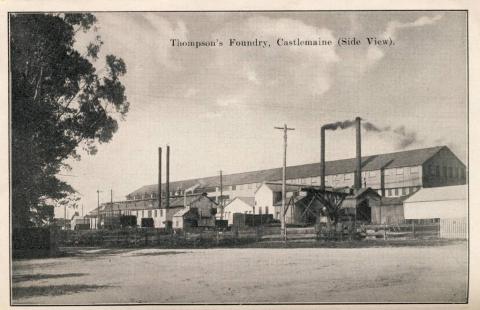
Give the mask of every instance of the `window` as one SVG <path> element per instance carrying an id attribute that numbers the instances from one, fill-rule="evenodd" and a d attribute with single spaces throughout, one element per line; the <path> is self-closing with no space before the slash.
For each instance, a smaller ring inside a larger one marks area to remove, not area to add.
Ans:
<path id="1" fill-rule="evenodd" d="M 259 207 L 259 214 L 262 214 L 262 207 Z"/>
<path id="2" fill-rule="evenodd" d="M 231 188 L 231 190 L 236 190 L 236 185 L 232 185 Z"/>
<path id="3" fill-rule="evenodd" d="M 399 189 L 397 188 L 395 188 L 395 196 L 398 196 L 399 194 Z"/>
<path id="4" fill-rule="evenodd" d="M 433 175 L 437 176 L 440 176 L 440 167 L 439 166 L 435 166 L 435 174 Z"/>
<path id="5" fill-rule="evenodd" d="M 343 180 L 344 179 L 344 175 L 342 174 L 337 174 L 336 176 L 336 180 Z"/>
<path id="6" fill-rule="evenodd" d="M 407 195 L 407 188 L 402 188 L 402 196 L 403 196 Z"/>
<path id="7" fill-rule="evenodd" d="M 144 216 L 144 210 L 142 210 L 142 219 Z"/>
<path id="8" fill-rule="evenodd" d="M 157 217 L 157 210 L 155 210 L 154 213 L 154 217 Z"/>
<path id="9" fill-rule="evenodd" d="M 265 209 L 265 214 L 269 214 L 268 206 L 266 206 Z"/>
<path id="10" fill-rule="evenodd" d="M 446 179 L 447 175 L 447 167 L 443 167 L 443 175 Z"/>
<path id="11" fill-rule="evenodd" d="M 392 196 L 392 189 L 388 189 L 387 191 L 387 195 L 388 197 Z"/>
<path id="12" fill-rule="evenodd" d="M 163 211 L 164 210 L 160 209 L 160 217 L 163 217 Z"/>
<path id="13" fill-rule="evenodd" d="M 179 221 L 177 219 L 176 223 L 176 227 L 179 227 Z"/>
<path id="14" fill-rule="evenodd" d="M 403 168 L 397 168 L 396 171 L 396 175 L 403 175 Z"/>
<path id="15" fill-rule="evenodd" d="M 451 178 L 453 177 L 452 167 L 448 167 L 448 177 Z"/>
<path id="16" fill-rule="evenodd" d="M 462 167 L 461 170 L 461 178 L 465 178 L 465 171 Z"/>
<path id="17" fill-rule="evenodd" d="M 152 216 L 152 212 L 150 209 L 148 212 L 148 218 L 151 218 Z"/>
<path id="18" fill-rule="evenodd" d="M 411 167 L 410 169 L 410 173 L 413 174 L 418 174 L 419 172 L 419 168 L 417 167 Z"/>

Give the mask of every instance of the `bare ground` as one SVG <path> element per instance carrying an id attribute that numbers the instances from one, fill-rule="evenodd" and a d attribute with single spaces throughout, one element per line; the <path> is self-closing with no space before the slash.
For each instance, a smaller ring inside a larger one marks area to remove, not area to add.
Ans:
<path id="1" fill-rule="evenodd" d="M 269 248 L 201 249 L 167 250 L 159 249 L 125 250 L 85 249 L 70 257 L 13 261 L 12 286 L 13 304 L 82 304 L 105 303 L 281 303 L 404 302 L 417 302 L 437 303 L 466 302 L 467 280 L 467 246 L 466 241 L 442 246 L 416 247 L 325 248 Z"/>

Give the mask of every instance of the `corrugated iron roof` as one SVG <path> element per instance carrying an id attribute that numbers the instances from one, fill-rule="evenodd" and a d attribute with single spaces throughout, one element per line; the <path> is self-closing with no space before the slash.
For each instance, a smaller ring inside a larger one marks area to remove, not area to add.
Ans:
<path id="1" fill-rule="evenodd" d="M 411 196 L 400 196 L 398 197 L 382 197 L 381 200 L 381 204 L 382 206 L 397 205 L 403 205 L 403 202 Z"/>
<path id="2" fill-rule="evenodd" d="M 382 168 L 396 168 L 421 165 L 429 159 L 443 148 L 449 149 L 445 146 L 434 147 L 396 152 L 362 157 L 362 171 L 378 170 Z M 277 181 L 282 179 L 282 168 L 274 168 L 270 169 L 224 175 L 222 180 L 224 186 L 245 184 L 260 183 L 267 181 Z M 198 178 L 194 179 L 170 182 L 170 189 L 173 191 L 186 189 L 198 183 L 202 188 L 215 187 L 219 186 L 219 176 L 211 176 L 213 177 Z M 287 167 L 287 175 L 288 179 L 304 178 L 311 177 L 318 177 L 320 173 L 320 163 L 307 164 Z M 326 162 L 326 175 L 331 175 L 347 173 L 353 173 L 355 170 L 355 157 L 349 159 L 335 160 Z M 146 193 L 157 193 L 158 189 L 158 184 L 144 186 L 129 194 L 130 196 L 137 195 L 142 195 Z"/>
<path id="3" fill-rule="evenodd" d="M 253 207 L 255 203 L 255 198 L 253 197 L 237 197 L 233 200 L 238 199 L 242 201 L 250 206 L 252 206 Z"/>
<path id="4" fill-rule="evenodd" d="M 456 185 L 454 186 L 449 186 L 429 188 L 423 188 L 418 191 L 404 201 L 405 204 L 409 203 L 424 202 L 440 201 L 455 200 L 466 200 L 467 196 L 467 185 Z"/>

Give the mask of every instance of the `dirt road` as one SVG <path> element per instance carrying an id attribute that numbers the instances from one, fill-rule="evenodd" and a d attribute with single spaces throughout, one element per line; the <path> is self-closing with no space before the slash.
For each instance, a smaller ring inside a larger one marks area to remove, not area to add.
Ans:
<path id="1" fill-rule="evenodd" d="M 337 248 L 267 249 L 216 249 L 170 250 L 151 249 L 135 250 L 84 250 L 82 255 L 71 257 L 14 261 L 13 266 L 13 304 L 77 304 L 112 303 L 215 303 L 362 302 L 465 302 L 467 279 L 467 248 L 464 242 L 446 246 L 426 247 L 359 248 L 341 249 Z"/>

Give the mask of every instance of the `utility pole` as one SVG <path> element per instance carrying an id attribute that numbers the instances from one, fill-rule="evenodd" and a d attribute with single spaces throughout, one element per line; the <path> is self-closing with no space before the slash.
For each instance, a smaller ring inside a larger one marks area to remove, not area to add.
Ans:
<path id="1" fill-rule="evenodd" d="M 285 214 L 286 190 L 286 167 L 287 145 L 287 131 L 290 130 L 295 130 L 295 128 L 288 128 L 286 123 L 283 127 L 274 127 L 274 129 L 278 129 L 283 130 L 284 134 L 284 147 L 283 158 L 282 181 L 282 200 L 281 223 L 281 230 L 282 236 L 285 242 L 287 237 L 286 222 Z"/>
<path id="2" fill-rule="evenodd" d="M 162 183 L 161 185 L 162 179 L 162 149 L 160 146 L 158 149 L 158 158 L 159 162 L 158 163 L 159 167 L 158 174 L 158 204 L 160 210 L 162 207 Z"/>
<path id="3" fill-rule="evenodd" d="M 170 205 L 170 183 L 170 148 L 168 144 L 166 147 L 167 148 L 166 151 L 166 209 L 169 209 Z"/>
<path id="4" fill-rule="evenodd" d="M 220 196 L 219 201 L 221 213 L 221 215 L 220 219 L 223 220 L 224 211 L 223 204 L 223 179 L 222 170 L 219 171 L 220 175 Z"/>
<path id="5" fill-rule="evenodd" d="M 111 189 L 110 192 L 111 199 L 110 203 L 111 211 L 111 216 L 114 216 L 115 213 L 113 205 L 113 189 Z"/>
<path id="6" fill-rule="evenodd" d="M 101 191 L 97 189 L 97 211 L 98 215 L 97 222 L 97 229 L 101 228 L 100 227 L 100 210 L 99 195 Z"/>

